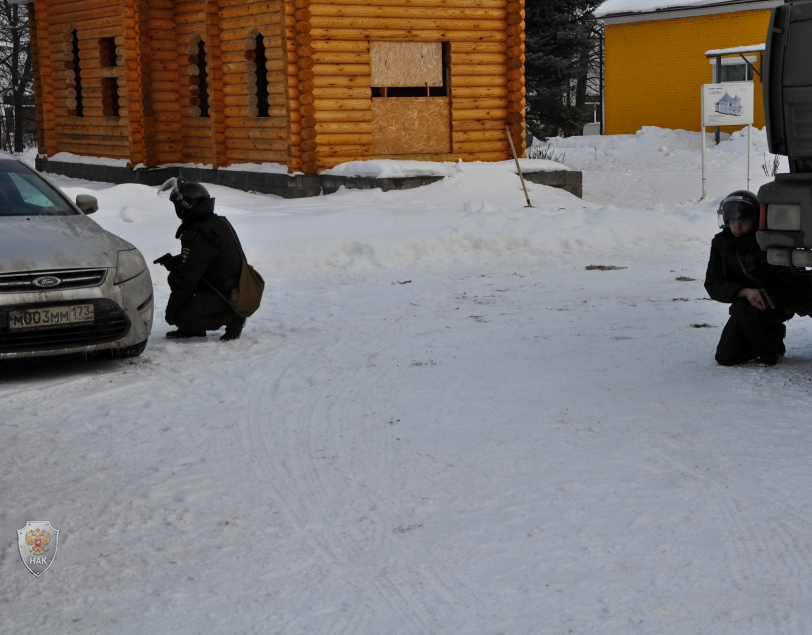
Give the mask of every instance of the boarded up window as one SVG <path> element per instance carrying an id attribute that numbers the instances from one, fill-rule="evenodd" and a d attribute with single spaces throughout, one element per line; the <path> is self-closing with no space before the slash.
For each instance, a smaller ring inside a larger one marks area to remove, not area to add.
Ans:
<path id="1" fill-rule="evenodd" d="M 371 74 L 371 85 L 375 87 L 435 87 L 443 85 L 442 42 L 370 42 Z"/>
<path id="2" fill-rule="evenodd" d="M 406 97 L 398 99 L 382 98 L 372 99 L 373 139 L 373 152 L 379 155 L 428 154 L 447 153 L 451 152 L 450 104 L 448 99 L 428 97 Z"/>

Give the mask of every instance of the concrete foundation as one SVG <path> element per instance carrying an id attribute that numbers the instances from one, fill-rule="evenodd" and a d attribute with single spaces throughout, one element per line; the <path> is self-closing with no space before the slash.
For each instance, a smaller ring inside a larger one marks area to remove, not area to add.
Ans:
<path id="1" fill-rule="evenodd" d="M 384 191 L 412 189 L 442 180 L 442 176 L 428 176 L 381 178 L 322 175 L 294 175 L 171 166 L 167 167 L 130 169 L 122 167 L 44 160 L 36 158 L 36 169 L 41 172 L 58 174 L 73 178 L 112 183 L 138 183 L 151 186 L 159 185 L 172 177 L 181 177 L 188 180 L 221 185 L 237 189 L 275 195 L 285 198 L 300 198 L 334 193 L 342 186 L 351 189 L 372 189 L 379 188 Z M 582 193 L 580 172 L 562 171 L 558 172 L 539 172 L 524 174 L 525 178 L 529 181 L 564 189 L 580 197 Z"/>

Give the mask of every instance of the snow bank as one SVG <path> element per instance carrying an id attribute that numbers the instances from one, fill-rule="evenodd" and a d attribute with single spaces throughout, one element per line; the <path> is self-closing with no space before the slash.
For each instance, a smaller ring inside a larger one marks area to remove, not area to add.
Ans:
<path id="1" fill-rule="evenodd" d="M 715 209 L 712 204 L 688 205 L 672 209 L 625 209 L 583 201 L 565 191 L 527 182 L 533 208 L 525 208 L 521 184 L 510 162 L 450 164 L 450 175 L 434 184 L 406 191 L 342 190 L 329 196 L 290 200 L 206 184 L 217 201 L 217 211 L 231 219 L 240 234 L 250 261 L 265 274 L 287 275 L 296 269 L 308 272 L 344 271 L 460 263 L 492 263 L 503 260 L 522 265 L 567 254 L 611 254 L 640 249 L 655 242 L 676 247 L 688 241 L 705 241 L 714 233 Z M 173 235 L 178 222 L 170 204 L 154 195 L 157 189 L 132 183 L 94 192 L 81 188 L 66 188 L 67 194 L 93 193 L 99 199 L 100 209 L 93 217 L 106 227 L 144 249 L 149 260 L 178 247 Z"/>
<path id="2" fill-rule="evenodd" d="M 341 164 L 324 172 L 326 174 L 342 176 L 352 176 L 374 178 L 389 178 L 427 176 L 449 176 L 454 173 L 456 163 L 448 162 L 414 161 L 409 160 L 373 160 L 369 161 L 353 161 Z"/>
<path id="3" fill-rule="evenodd" d="M 95 165 L 100 165 L 116 167 L 126 167 L 129 162 L 127 159 L 116 159 L 105 157 L 84 156 L 75 154 L 68 152 L 58 152 L 48 159 L 56 162 L 79 163 Z"/>

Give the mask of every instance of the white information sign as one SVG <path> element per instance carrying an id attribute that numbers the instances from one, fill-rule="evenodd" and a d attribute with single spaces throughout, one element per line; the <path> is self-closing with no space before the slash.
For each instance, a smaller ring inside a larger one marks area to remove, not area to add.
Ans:
<path id="1" fill-rule="evenodd" d="M 716 84 L 702 84 L 701 97 L 702 167 L 702 199 L 706 199 L 706 167 L 705 162 L 706 148 L 705 127 L 716 126 L 747 126 L 747 189 L 750 190 L 751 176 L 750 162 L 751 158 L 751 128 L 754 121 L 754 82 L 727 82 Z"/>
<path id="2" fill-rule="evenodd" d="M 754 82 L 747 81 L 703 85 L 703 110 L 702 117 L 704 126 L 744 126 L 754 123 Z"/>

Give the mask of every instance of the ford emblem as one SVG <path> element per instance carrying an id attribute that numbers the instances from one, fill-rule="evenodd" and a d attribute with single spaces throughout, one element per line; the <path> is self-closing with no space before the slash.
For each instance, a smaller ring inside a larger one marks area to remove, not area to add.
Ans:
<path id="1" fill-rule="evenodd" d="M 32 281 L 32 284 L 40 288 L 52 288 L 57 286 L 61 284 L 62 280 L 54 276 L 42 276 L 37 278 Z"/>

